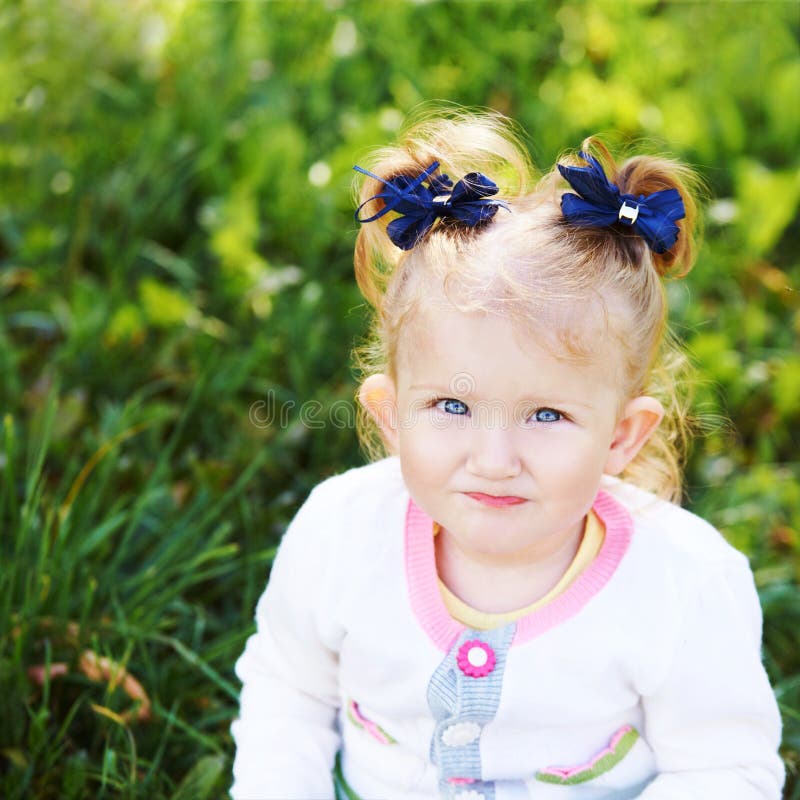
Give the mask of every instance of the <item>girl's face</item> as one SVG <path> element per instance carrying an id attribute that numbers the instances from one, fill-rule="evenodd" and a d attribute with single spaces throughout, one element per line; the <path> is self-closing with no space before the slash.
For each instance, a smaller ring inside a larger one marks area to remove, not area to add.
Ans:
<path id="1" fill-rule="evenodd" d="M 424 313 L 400 348 L 396 380 L 376 375 L 365 383 L 361 398 L 376 417 L 391 447 L 399 454 L 404 479 L 415 502 L 437 523 L 466 556 L 500 565 L 541 558 L 579 534 L 604 472 L 619 473 L 660 420 L 660 405 L 651 398 L 639 398 L 626 405 L 616 386 L 617 363 L 608 348 L 599 347 L 594 362 L 580 365 L 555 357 L 544 341 L 520 340 L 509 322 L 498 317 L 450 310 Z"/>

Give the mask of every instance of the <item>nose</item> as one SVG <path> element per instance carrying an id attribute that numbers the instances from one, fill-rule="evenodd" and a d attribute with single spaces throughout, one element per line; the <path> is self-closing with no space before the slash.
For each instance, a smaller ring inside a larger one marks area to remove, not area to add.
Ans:
<path id="1" fill-rule="evenodd" d="M 521 472 L 521 461 L 514 441 L 513 432 L 506 427 L 491 428 L 491 426 L 474 430 L 467 462 L 467 470 L 476 476 L 489 480 L 502 480 L 516 477 Z"/>

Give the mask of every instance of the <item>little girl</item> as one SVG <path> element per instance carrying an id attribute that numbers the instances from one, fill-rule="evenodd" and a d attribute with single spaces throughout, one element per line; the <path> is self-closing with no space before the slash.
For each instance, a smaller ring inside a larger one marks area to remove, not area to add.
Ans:
<path id="1" fill-rule="evenodd" d="M 591 140 L 533 188 L 526 156 L 501 117 L 465 114 L 424 121 L 408 131 L 399 146 L 379 151 L 362 186 L 355 264 L 359 287 L 377 313 L 359 400 L 390 457 L 331 478 L 315 488 L 286 533 L 257 613 L 258 627 L 236 667 L 243 684 L 240 717 L 235 724 L 234 800 L 384 799 L 533 800 L 778 800 L 783 780 L 778 710 L 760 659 L 761 614 L 748 561 L 704 521 L 670 502 L 679 493 L 675 350 L 665 344 L 666 306 L 660 276 L 685 274 L 692 266 L 694 207 L 691 172 L 666 159 L 639 155 L 617 167 L 605 147 Z"/>

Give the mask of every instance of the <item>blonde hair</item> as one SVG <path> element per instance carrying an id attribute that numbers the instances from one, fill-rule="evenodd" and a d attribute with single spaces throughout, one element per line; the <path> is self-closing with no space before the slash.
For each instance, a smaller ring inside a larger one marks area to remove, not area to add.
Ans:
<path id="1" fill-rule="evenodd" d="M 382 180 L 364 179 L 358 194 L 358 204 L 366 203 L 381 191 L 382 183 L 402 175 L 416 177 L 436 160 L 454 181 L 471 172 L 482 172 L 499 185 L 498 198 L 507 203 L 510 213 L 500 208 L 492 220 L 474 228 L 440 220 L 409 252 L 393 246 L 385 230 L 391 216 L 360 226 L 355 249 L 355 275 L 361 291 L 375 312 L 369 340 L 355 352 L 363 377 L 382 371 L 395 376 L 399 342 L 408 322 L 423 308 L 434 284 L 440 286 L 450 302 L 460 309 L 500 314 L 524 330 L 555 331 L 557 354 L 578 361 L 592 357 L 598 324 L 621 353 L 619 376 L 625 399 L 648 393 L 658 398 L 666 408 L 663 422 L 622 474 L 625 478 L 664 497 L 678 499 L 681 488 L 681 466 L 688 440 L 688 362 L 667 331 L 667 303 L 661 278 L 685 276 L 695 258 L 696 193 L 700 182 L 689 168 L 666 158 L 647 155 L 631 156 L 618 167 L 607 148 L 596 137 L 585 140 L 581 149 L 596 156 L 621 193 L 637 196 L 675 187 L 680 193 L 686 210 L 675 245 L 663 254 L 653 253 L 630 226 L 580 227 L 563 218 L 560 197 L 569 190 L 556 168 L 538 179 L 513 124 L 497 113 L 451 112 L 418 119 L 406 128 L 396 146 L 378 150 L 367 167 Z M 363 445 L 372 458 L 385 454 L 380 436 L 367 414 L 362 414 L 359 427 Z M 367 205 L 368 216 L 382 209 L 381 199 Z M 560 163 L 580 163 L 575 156 L 565 156 Z"/>

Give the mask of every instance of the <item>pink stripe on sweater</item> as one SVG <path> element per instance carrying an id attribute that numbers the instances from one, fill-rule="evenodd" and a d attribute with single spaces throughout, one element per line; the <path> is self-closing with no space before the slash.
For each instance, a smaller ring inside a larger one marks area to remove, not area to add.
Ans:
<path id="1" fill-rule="evenodd" d="M 454 641 L 464 629 L 463 625 L 457 622 L 449 615 L 439 590 L 435 559 L 433 528 L 433 521 L 413 501 L 409 500 L 406 518 L 405 547 L 406 574 L 410 600 L 413 611 L 425 630 L 436 645 L 445 652 L 449 651 Z"/>
<path id="2" fill-rule="evenodd" d="M 564 778 L 568 778 L 579 773 L 590 771 L 602 759 L 615 753 L 617 747 L 622 739 L 633 730 L 632 726 L 626 725 L 619 730 L 612 738 L 607 747 L 601 751 L 585 764 L 571 767 L 548 767 L 541 772 Z"/>
<path id="3" fill-rule="evenodd" d="M 390 744 L 391 740 L 380 728 L 376 723 L 366 718 L 361 714 L 360 709 L 356 701 L 351 700 L 349 706 L 349 710 L 355 720 L 376 740 L 383 744 Z"/>
<path id="4" fill-rule="evenodd" d="M 518 620 L 513 644 L 526 642 L 575 615 L 602 589 L 615 572 L 628 548 L 633 534 L 633 522 L 627 510 L 615 499 L 604 491 L 599 491 L 592 508 L 605 526 L 604 541 L 597 556 L 566 590 L 550 602 Z M 410 602 L 416 617 L 437 647 L 446 652 L 465 627 L 449 615 L 439 590 L 434 551 L 433 521 L 410 499 L 406 517 L 405 544 L 406 573 Z"/>

